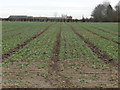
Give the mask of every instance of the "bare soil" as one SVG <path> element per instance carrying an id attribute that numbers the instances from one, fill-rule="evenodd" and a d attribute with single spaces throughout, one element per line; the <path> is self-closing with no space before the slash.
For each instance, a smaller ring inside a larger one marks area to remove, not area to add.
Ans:
<path id="1" fill-rule="evenodd" d="M 42 88 L 66 88 L 64 87 L 69 88 L 67 87 L 74 88 L 72 87 L 76 86 L 76 88 L 81 88 L 85 87 L 92 88 L 98 87 L 109 88 L 117 88 L 118 86 L 118 72 L 117 67 L 111 67 L 103 62 L 99 61 L 86 61 L 88 60 L 82 61 L 62 61 L 58 61 L 57 64 L 59 67 L 58 71 L 55 72 L 56 67 L 54 67 L 52 74 L 54 75 L 50 75 L 49 69 L 49 65 L 50 63 L 48 59 L 48 61 L 40 60 L 42 61 L 38 61 L 32 60 L 34 61 L 26 62 L 14 62 L 7 64 L 3 66 L 3 78 L 2 76 L 3 82 L 3 88 Z M 71 86 L 66 86 L 69 85 Z M 23 64 L 23 68 L 22 66 Z M 29 65 L 26 65 L 27 64 Z"/>
<path id="2" fill-rule="evenodd" d="M 39 88 L 37 87 L 42 88 L 54 88 L 47 82 L 46 81 L 47 75 L 48 65 L 46 61 L 42 61 L 42 60 L 40 61 L 33 61 L 29 62 L 25 61 L 27 62 L 22 62 L 22 61 L 18 63 L 19 62 L 13 62 L 8 64 L 3 67 L 3 78 L 2 76 L 3 81 L 2 79 L 3 84 L 3 86 L 2 84 L 3 88 L 18 88 L 16 87 L 23 88 Z"/>

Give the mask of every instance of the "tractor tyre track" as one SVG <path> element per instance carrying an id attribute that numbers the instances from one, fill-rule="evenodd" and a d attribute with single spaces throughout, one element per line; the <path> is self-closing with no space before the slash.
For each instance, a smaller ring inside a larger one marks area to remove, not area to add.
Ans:
<path id="1" fill-rule="evenodd" d="M 95 43 L 90 42 L 89 39 L 84 37 L 78 32 L 76 30 L 71 24 L 70 26 L 72 30 L 76 35 L 80 37 L 80 39 L 82 39 L 93 52 L 98 55 L 98 58 L 102 59 L 102 61 L 103 59 L 106 64 L 109 63 L 111 63 L 109 64 L 116 66 L 114 65 L 118 65 L 118 64 L 117 60 L 114 60 L 111 56 L 107 55 L 108 54 L 104 51 L 100 50 L 101 49 L 97 46 L 93 44 Z"/>
<path id="2" fill-rule="evenodd" d="M 113 41 L 111 42 L 115 43 L 119 45 L 120 43 L 117 41 L 107 38 L 96 33 L 82 26 L 81 27 L 83 28 L 87 31 L 91 33 L 100 37 L 106 40 Z"/>
<path id="3" fill-rule="evenodd" d="M 59 26 L 59 30 L 60 29 L 57 34 L 56 36 L 56 40 L 54 41 L 53 52 L 52 50 L 51 60 L 49 62 L 48 76 L 49 76 L 47 79 L 47 81 L 49 81 L 51 85 L 57 88 L 63 88 L 74 87 L 71 82 L 70 82 L 68 78 L 67 78 L 59 72 L 62 70 L 60 70 L 60 66 L 58 62 L 59 60 L 60 45 L 61 41 L 61 26 Z"/>
<path id="4" fill-rule="evenodd" d="M 47 28 L 51 28 L 49 27 L 52 25 L 48 26 L 40 32 L 31 37 L 23 42 L 19 44 L 14 48 L 12 48 L 7 52 L 2 54 L 2 58 L 3 60 L 16 53 L 17 51 L 25 46 L 30 42 L 42 34 L 46 31 L 49 29 Z"/>

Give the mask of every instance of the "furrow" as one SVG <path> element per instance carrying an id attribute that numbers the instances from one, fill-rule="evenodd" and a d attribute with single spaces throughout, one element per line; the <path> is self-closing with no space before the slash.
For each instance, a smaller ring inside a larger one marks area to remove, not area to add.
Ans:
<path id="1" fill-rule="evenodd" d="M 2 58 L 3 60 L 14 54 L 20 49 L 27 45 L 28 43 L 29 45 L 29 41 L 30 42 L 42 34 L 46 31 L 47 31 L 50 26 L 48 26 L 40 32 L 31 37 L 23 42 L 19 44 L 14 48 L 11 49 L 7 52 L 2 54 Z"/>
<path id="2" fill-rule="evenodd" d="M 108 54 L 104 51 L 100 50 L 101 49 L 97 46 L 93 44 L 95 43 L 90 42 L 88 38 L 83 37 L 80 33 L 77 32 L 75 28 L 71 25 L 70 26 L 72 30 L 76 35 L 80 37 L 80 39 L 82 39 L 93 52 L 99 56 L 97 57 L 105 61 L 105 63 L 111 63 L 113 65 L 118 65 L 117 60 L 114 60 L 111 56 L 107 55 Z"/>
<path id="3" fill-rule="evenodd" d="M 105 37 L 98 34 L 82 26 L 80 26 L 89 32 L 102 38 L 106 40 L 112 41 L 113 42 L 117 44 L 120 44 L 119 42 Z"/>
<path id="4" fill-rule="evenodd" d="M 54 43 L 53 52 L 52 51 L 51 59 L 49 63 L 49 67 L 48 72 L 49 76 L 48 80 L 51 84 L 52 85 L 55 87 L 59 88 L 63 88 L 74 87 L 72 83 L 70 82 L 68 78 L 67 78 L 63 75 L 60 73 L 60 65 L 58 64 L 59 58 L 60 47 L 61 39 L 61 26 L 58 28 L 60 29 L 57 34 L 56 37 L 56 39 Z"/>

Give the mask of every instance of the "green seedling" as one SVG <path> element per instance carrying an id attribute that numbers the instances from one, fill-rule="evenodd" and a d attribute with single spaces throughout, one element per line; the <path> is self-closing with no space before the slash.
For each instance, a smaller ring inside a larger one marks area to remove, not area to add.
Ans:
<path id="1" fill-rule="evenodd" d="M 83 79 L 82 78 L 79 82 L 82 84 L 87 83 L 89 83 Z"/>
<path id="2" fill-rule="evenodd" d="M 98 80 L 100 78 L 95 74 L 93 75 L 92 76 L 92 80 Z"/>
<path id="3" fill-rule="evenodd" d="M 42 77 L 47 78 L 47 75 L 44 73 L 37 73 L 37 76 L 41 76 Z"/>
<path id="4" fill-rule="evenodd" d="M 112 81 L 116 81 L 116 78 L 112 76 L 107 80 Z"/>
<path id="5" fill-rule="evenodd" d="M 48 66 L 48 64 L 43 64 L 39 66 L 36 67 L 39 69 L 40 69 L 44 68 Z"/>
<path id="6" fill-rule="evenodd" d="M 92 65 L 93 70 L 94 69 L 105 70 L 105 65 Z"/>

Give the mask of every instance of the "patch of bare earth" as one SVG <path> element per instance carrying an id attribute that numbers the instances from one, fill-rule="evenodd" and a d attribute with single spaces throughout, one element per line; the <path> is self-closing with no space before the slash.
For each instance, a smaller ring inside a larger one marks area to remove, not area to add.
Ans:
<path id="1" fill-rule="evenodd" d="M 3 66 L 3 75 L 2 80 L 3 78 L 2 82 L 3 82 L 2 84 L 3 88 L 17 88 L 15 87 L 24 88 L 54 88 L 50 85 L 51 84 L 47 82 L 46 79 L 48 77 L 47 74 L 48 65 L 46 61 L 42 61 L 42 60 L 40 61 L 34 61 L 26 62 L 28 61 L 24 62 L 13 62 Z"/>
<path id="2" fill-rule="evenodd" d="M 69 82 L 70 83 L 78 88 L 84 88 L 82 87 L 91 88 L 99 87 L 108 88 L 117 88 L 118 86 L 118 74 L 117 67 L 111 67 L 103 62 L 99 61 L 73 61 L 58 61 L 57 64 L 60 68 L 58 69 L 60 70 L 52 73 L 55 75 L 49 76 L 50 74 L 48 73 L 49 69 L 49 63 L 50 62 L 41 60 L 42 61 L 38 61 L 22 62 L 13 62 L 6 65 L 3 65 L 3 82 L 2 84 L 3 88 L 14 88 L 18 87 L 23 88 L 53 88 L 62 87 L 66 86 L 66 83 L 69 85 L 70 85 Z M 70 86 L 68 86 L 72 88 L 74 86 Z M 60 85 L 65 85 L 63 86 L 58 86 Z M 67 81 L 67 79 L 69 83 L 66 82 Z M 52 85 L 51 83 L 52 81 Z"/>
<path id="3" fill-rule="evenodd" d="M 118 71 L 117 67 L 108 67 L 111 66 L 104 63 L 105 62 L 89 61 L 61 61 L 60 63 L 59 61 L 60 68 L 61 66 L 61 72 L 59 72 L 65 76 L 67 77 L 65 78 L 69 78 L 70 82 L 71 82 L 77 86 L 77 87 L 81 88 L 85 87 L 86 88 L 93 88 L 97 87 L 110 88 L 117 88 L 118 86 Z"/>

